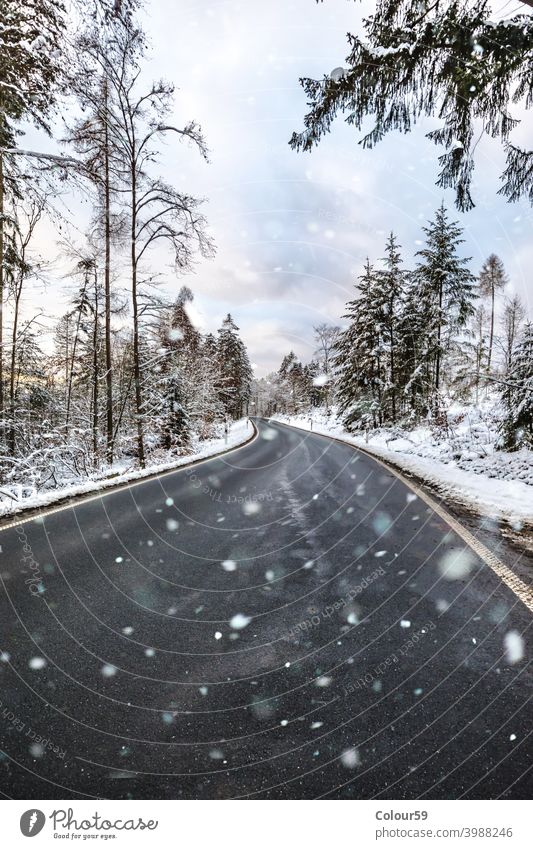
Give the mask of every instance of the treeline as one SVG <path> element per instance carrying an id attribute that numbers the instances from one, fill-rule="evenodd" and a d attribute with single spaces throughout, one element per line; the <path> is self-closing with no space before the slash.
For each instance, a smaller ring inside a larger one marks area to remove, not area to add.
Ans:
<path id="1" fill-rule="evenodd" d="M 423 245 L 416 254 L 414 268 L 406 267 L 396 235 L 391 233 L 385 245 L 384 255 L 376 264 L 367 260 L 357 283 L 357 294 L 346 306 L 344 329 L 326 326 L 330 341 L 326 358 L 323 354 L 304 367 L 291 352 L 278 372 L 255 388 L 266 399 L 263 405 L 266 412 L 302 413 L 307 407 L 334 403 L 348 430 L 396 426 L 411 427 L 423 420 L 445 427 L 450 402 L 477 403 L 490 392 L 499 394 L 502 404 L 500 445 L 511 450 L 523 444 L 533 445 L 533 326 L 525 321 L 525 309 L 517 295 L 505 296 L 508 280 L 502 261 L 492 253 L 476 276 L 470 269 L 471 259 L 461 255 L 463 232 L 442 204 L 423 231 Z"/>
<path id="2" fill-rule="evenodd" d="M 278 370 L 266 377 L 254 380 L 252 386 L 252 406 L 259 414 L 270 416 L 277 412 L 294 414 L 313 407 L 329 406 L 334 399 L 334 380 L 333 365 L 336 341 L 340 331 L 339 327 L 323 323 L 314 328 L 314 356 L 310 362 L 304 365 L 291 350 L 283 359 Z"/>
<path id="3" fill-rule="evenodd" d="M 0 112 L 0 473 L 3 485 L 29 477 L 38 485 L 109 466 L 126 455 L 144 466 L 150 452 L 158 448 L 185 450 L 193 433 L 207 438 L 226 417 L 239 417 L 246 408 L 251 377 L 249 361 L 233 320 L 228 316 L 217 336 L 202 336 L 193 328 L 185 309 L 191 293 L 183 288 L 174 304 L 165 297 L 160 287 L 169 258 L 176 276 L 190 272 L 196 260 L 214 255 L 202 210 L 202 200 L 169 183 L 161 174 L 160 151 L 163 145 L 184 155 L 198 154 L 207 160 L 206 144 L 200 127 L 193 120 L 179 127 L 172 123 L 174 84 L 164 81 L 146 82 L 147 43 L 138 19 L 138 0 L 96 0 L 65 5 L 59 0 L 4 1 L 2 8 Z M 59 286 L 55 269 L 37 250 L 45 225 L 57 228 L 58 252 L 71 267 L 67 282 L 70 304 L 64 315 L 54 317 L 35 310 L 32 293 L 47 285 Z M 87 200 L 92 211 L 86 234 L 64 212 L 63 196 Z M 28 122 L 57 143 L 57 153 L 27 149 L 20 140 Z M 53 335 L 53 348 L 43 339 Z"/>

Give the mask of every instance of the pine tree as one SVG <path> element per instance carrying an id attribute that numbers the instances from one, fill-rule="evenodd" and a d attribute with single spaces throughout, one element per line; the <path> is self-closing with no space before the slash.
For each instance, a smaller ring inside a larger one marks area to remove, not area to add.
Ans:
<path id="1" fill-rule="evenodd" d="M 337 376 L 337 394 L 339 402 L 339 409 L 348 430 L 358 425 L 381 424 L 383 419 L 382 399 L 384 384 L 382 358 L 382 340 L 380 336 L 383 320 L 381 300 L 377 297 L 378 281 L 378 274 L 367 259 L 363 274 L 359 278 L 359 296 L 346 304 L 346 312 L 343 317 L 349 320 L 348 328 L 340 332 L 335 348 L 334 364 Z"/>
<path id="2" fill-rule="evenodd" d="M 432 390 L 432 366 L 428 351 L 428 313 L 425 305 L 420 299 L 420 295 L 413 273 L 407 273 L 405 279 L 405 288 L 403 298 L 403 306 L 398 321 L 398 381 L 402 389 L 403 400 L 407 407 L 410 417 L 415 420 L 427 416 Z"/>
<path id="3" fill-rule="evenodd" d="M 191 321 L 187 312 L 186 304 L 193 302 L 193 295 L 189 287 L 183 286 L 180 291 L 171 311 L 168 328 L 165 333 L 164 345 L 178 358 L 183 369 L 192 366 L 192 362 L 198 352 L 201 342 L 201 335 Z"/>
<path id="4" fill-rule="evenodd" d="M 465 326 L 474 313 L 473 303 L 477 295 L 474 284 L 475 278 L 468 268 L 469 258 L 458 257 L 457 248 L 463 242 L 462 231 L 457 222 L 449 221 L 446 208 L 442 205 L 437 211 L 434 220 L 423 228 L 426 238 L 426 246 L 416 253 L 421 258 L 415 271 L 416 287 L 416 295 L 426 315 L 427 321 L 425 336 L 426 356 L 433 364 L 433 388 L 437 396 L 441 389 L 442 363 L 454 338 Z"/>
<path id="5" fill-rule="evenodd" d="M 297 357 L 292 349 L 283 359 L 278 372 L 280 396 L 284 412 L 297 413 L 309 401 L 310 387 L 309 383 L 310 375 L 306 371 L 302 363 Z"/>
<path id="6" fill-rule="evenodd" d="M 185 402 L 185 395 L 178 375 L 172 374 L 166 379 L 164 396 L 166 406 L 163 418 L 163 447 L 168 450 L 174 447 L 178 447 L 182 450 L 189 446 L 191 435 L 190 421 Z"/>
<path id="7" fill-rule="evenodd" d="M 435 117 L 442 126 L 428 133 L 429 138 L 444 149 L 439 161 L 441 168 L 437 184 L 443 188 L 454 187 L 458 209 L 464 211 L 472 208 L 471 186 L 479 124 L 487 135 L 500 139 L 507 156 L 501 192 L 513 201 L 527 195 L 533 203 L 533 152 L 510 144 L 510 135 L 519 120 L 510 114 L 510 104 L 518 104 L 527 111 L 533 102 L 533 75 L 531 71 L 531 57 L 533 49 L 533 0 L 520 0 L 512 18 L 493 21 L 493 4 L 480 0 L 452 0 L 445 2 L 430 0 L 376 0 L 374 13 L 365 18 L 361 35 L 348 33 L 349 50 L 345 65 L 319 80 L 307 78 L 301 80 L 310 110 L 304 120 L 305 130 L 292 136 L 291 145 L 298 150 L 309 151 L 328 133 L 338 113 L 345 115 L 348 124 L 360 131 L 370 117 L 374 123 L 360 142 L 364 148 L 372 148 L 391 130 L 409 133 L 422 116 Z"/>
<path id="8" fill-rule="evenodd" d="M 5 149 L 15 145 L 16 137 L 21 134 L 20 124 L 22 120 L 31 121 L 38 127 L 49 133 L 49 112 L 55 101 L 59 81 L 63 73 L 65 50 L 64 34 L 66 13 L 64 4 L 58 0 L 2 0 L 0 52 L 0 66 L 2 70 L 2 84 L 0 88 L 0 150 L 5 153 Z"/>
<path id="9" fill-rule="evenodd" d="M 201 343 L 193 375 L 194 385 L 194 391 L 192 395 L 191 416 L 201 438 L 211 438 L 215 433 L 214 427 L 215 423 L 222 420 L 224 416 L 224 408 L 220 395 L 221 385 L 218 364 L 217 341 L 213 334 L 207 334 Z"/>
<path id="10" fill-rule="evenodd" d="M 227 415 L 235 419 L 241 417 L 247 409 L 251 394 L 252 371 L 245 346 L 238 335 L 238 329 L 230 314 L 228 314 L 218 332 L 217 349 L 217 362 L 220 379 L 219 393 Z"/>
<path id="11" fill-rule="evenodd" d="M 511 359 L 511 369 L 504 382 L 502 395 L 505 411 L 505 416 L 502 426 L 502 446 L 508 450 L 515 450 L 523 445 L 533 449 L 533 323 L 528 322 L 525 327 Z"/>
<path id="12" fill-rule="evenodd" d="M 391 231 L 386 246 L 386 254 L 382 261 L 385 267 L 377 273 L 374 291 L 381 319 L 381 325 L 379 332 L 381 339 L 382 361 L 381 366 L 384 372 L 384 395 L 382 406 L 387 410 L 390 406 L 390 417 L 393 424 L 396 422 L 397 414 L 398 372 L 397 366 L 398 358 L 398 328 L 401 310 L 401 301 L 405 286 L 406 273 L 402 267 L 401 251 L 395 236 Z"/>
<path id="13" fill-rule="evenodd" d="M 205 359 L 206 353 L 201 335 L 194 326 L 187 312 L 187 304 L 193 301 L 193 295 L 189 287 L 183 286 L 175 302 L 170 309 L 164 313 L 159 332 L 161 359 L 160 369 L 162 386 L 160 395 L 163 409 L 174 409 L 173 422 L 170 427 L 166 416 L 163 425 L 166 433 L 181 434 L 182 444 L 187 444 L 192 429 L 196 429 L 204 436 L 210 432 L 210 426 L 221 413 L 221 406 L 217 403 L 216 376 L 213 372 L 213 364 L 216 360 L 216 340 L 210 337 L 215 346 L 215 350 L 208 368 Z M 185 440 L 185 432 L 189 434 Z"/>

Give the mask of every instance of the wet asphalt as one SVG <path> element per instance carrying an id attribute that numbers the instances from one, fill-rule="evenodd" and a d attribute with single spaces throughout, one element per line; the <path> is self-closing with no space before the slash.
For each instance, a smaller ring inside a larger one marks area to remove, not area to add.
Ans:
<path id="1" fill-rule="evenodd" d="M 367 456 L 326 438 L 260 419 L 255 441 L 226 455 L 0 531 L 0 749 L 0 791 L 8 798 L 302 799 L 306 798 L 459 799 L 528 798 L 531 794 L 531 677 L 526 658 L 531 612 L 477 555 L 398 478 Z"/>

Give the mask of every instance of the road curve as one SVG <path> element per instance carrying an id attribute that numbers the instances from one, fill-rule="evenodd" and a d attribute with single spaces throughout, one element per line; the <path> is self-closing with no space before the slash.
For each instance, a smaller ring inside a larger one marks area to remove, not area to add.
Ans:
<path id="1" fill-rule="evenodd" d="M 493 571 L 404 483 L 372 459 L 343 444 L 261 420 L 257 439 L 232 453 L 1 531 L 0 789 L 6 797 L 47 799 L 88 798 L 528 798 L 531 794 L 531 677 L 523 650 L 531 613 Z"/>

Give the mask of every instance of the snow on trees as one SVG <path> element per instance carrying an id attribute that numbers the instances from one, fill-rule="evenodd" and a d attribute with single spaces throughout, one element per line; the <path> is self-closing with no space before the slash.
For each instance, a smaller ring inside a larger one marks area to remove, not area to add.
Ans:
<path id="1" fill-rule="evenodd" d="M 495 310 L 495 304 L 496 294 L 504 289 L 508 282 L 508 280 L 503 263 L 497 255 L 491 254 L 485 262 L 479 275 L 479 288 L 481 296 L 490 298 L 490 328 L 487 354 L 486 369 L 489 374 L 491 369 L 494 340 Z"/>
<path id="2" fill-rule="evenodd" d="M 453 344 L 457 335 L 475 313 L 473 303 L 477 295 L 474 276 L 468 268 L 469 259 L 458 257 L 457 248 L 463 241 L 461 227 L 455 222 L 450 222 L 445 207 L 441 204 L 433 221 L 423 228 L 426 238 L 426 244 L 417 254 L 420 258 L 414 273 L 416 295 L 423 307 L 426 315 L 425 341 L 426 349 L 424 356 L 431 362 L 433 392 L 438 394 L 441 387 L 441 371 L 443 360 Z"/>
<path id="3" fill-rule="evenodd" d="M 528 322 L 525 326 L 515 349 L 511 355 L 510 366 L 503 385 L 503 397 L 505 408 L 505 415 L 502 425 L 502 446 L 508 450 L 515 450 L 523 445 L 533 449 L 533 323 Z"/>
<path id="4" fill-rule="evenodd" d="M 442 188 L 455 188 L 457 207 L 463 212 L 473 207 L 471 188 L 480 123 L 483 133 L 501 141 L 507 159 L 500 192 L 513 202 L 523 196 L 533 203 L 533 152 L 513 144 L 511 134 L 519 119 L 511 114 L 510 104 L 528 110 L 533 102 L 533 77 L 531 73 L 533 34 L 532 0 L 521 0 L 508 19 L 494 21 L 492 4 L 476 0 L 445 3 L 414 0 L 385 0 L 375 3 L 375 12 L 364 19 L 362 34 L 348 33 L 349 51 L 344 67 L 318 80 L 305 77 L 301 81 L 310 109 L 304 120 L 304 131 L 292 135 L 290 144 L 295 150 L 311 151 L 329 131 L 338 114 L 344 114 L 350 126 L 361 132 L 369 117 L 373 123 L 359 142 L 363 148 L 372 148 L 391 131 L 410 132 L 422 116 L 438 118 L 442 126 L 427 133 L 427 137 L 444 150 L 439 157 L 440 170 L 437 185 Z"/>
<path id="5" fill-rule="evenodd" d="M 451 369 L 452 363 L 458 364 L 458 350 L 464 350 L 468 325 L 474 315 L 474 303 L 477 295 L 474 276 L 468 268 L 469 260 L 459 256 L 458 247 L 463 241 L 461 227 L 449 220 L 443 205 L 424 229 L 426 244 L 417 252 L 418 262 L 413 270 L 405 270 L 396 236 L 391 233 L 386 245 L 385 256 L 378 267 L 367 262 L 358 284 L 358 296 L 347 304 L 348 326 L 340 333 L 336 346 L 337 396 L 346 427 L 381 425 L 420 416 L 439 409 L 444 371 L 448 374 L 448 384 L 452 385 L 451 372 L 457 377 L 458 369 Z"/>
<path id="6" fill-rule="evenodd" d="M 172 121 L 174 85 L 161 81 L 146 83 L 147 44 L 137 16 L 137 0 L 97 0 L 89 17 L 84 6 L 74 4 L 68 16 L 59 0 L 16 3 L 6 0 L 0 24 L 0 58 L 3 71 L 0 95 L 0 475 L 3 497 L 14 501 L 31 491 L 64 486 L 76 479 L 102 476 L 117 466 L 137 465 L 198 449 L 198 441 L 222 435 L 227 418 L 237 418 L 246 411 L 250 395 L 251 369 L 246 349 L 230 316 L 216 338 L 198 331 L 186 312 L 193 293 L 185 286 L 174 299 L 158 287 L 166 278 L 165 251 L 170 255 L 173 280 L 190 271 L 197 258 L 212 257 L 213 247 L 201 209 L 202 200 L 163 179 L 157 170 L 162 144 L 183 141 L 207 161 L 207 151 L 201 129 L 193 120 L 176 127 Z M 59 259 L 67 264 L 68 309 L 61 317 L 44 316 L 53 350 L 41 349 L 42 324 L 39 311 L 29 313 L 30 280 L 47 280 L 41 257 L 34 251 L 35 233 L 47 225 L 60 225 Z M 72 155 L 19 149 L 17 141 L 28 121 L 51 136 L 53 109 L 61 119 L 53 124 L 68 128 L 64 138 L 53 140 L 67 146 Z M 56 209 L 61 184 L 92 208 L 86 234 Z"/>
<path id="7" fill-rule="evenodd" d="M 229 313 L 224 320 L 218 332 L 218 337 L 216 345 L 216 362 L 218 393 L 226 414 L 232 418 L 236 419 L 247 413 L 251 394 L 252 371 L 246 349 L 238 334 L 238 328 Z"/>
<path id="8" fill-rule="evenodd" d="M 0 63 L 2 78 L 0 89 L 0 351 L 4 346 L 3 316 L 6 264 L 6 232 L 13 217 L 13 204 L 21 195 L 21 175 L 13 155 L 17 137 L 22 134 L 21 122 L 30 121 L 49 134 L 50 130 L 48 121 L 50 110 L 54 104 L 61 75 L 62 50 L 64 46 L 65 6 L 57 0 L 37 0 L 31 3 L 21 3 L 16 0 L 6 0 L 2 4 L 2 14 L 0 24 Z M 3 359 L 0 355 L 0 419 L 4 418 L 4 384 Z"/>

